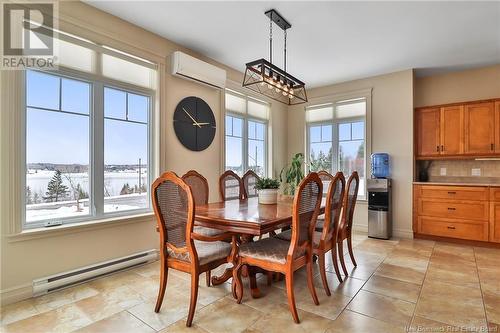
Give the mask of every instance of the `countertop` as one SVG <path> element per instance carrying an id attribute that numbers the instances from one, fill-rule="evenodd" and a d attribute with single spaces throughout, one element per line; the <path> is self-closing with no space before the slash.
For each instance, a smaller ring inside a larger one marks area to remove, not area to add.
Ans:
<path id="1" fill-rule="evenodd" d="M 467 182 L 424 182 L 414 181 L 413 184 L 416 185 L 431 185 L 452 186 L 473 186 L 496 187 L 500 187 L 500 183 L 485 183 L 477 182 L 479 183 Z"/>

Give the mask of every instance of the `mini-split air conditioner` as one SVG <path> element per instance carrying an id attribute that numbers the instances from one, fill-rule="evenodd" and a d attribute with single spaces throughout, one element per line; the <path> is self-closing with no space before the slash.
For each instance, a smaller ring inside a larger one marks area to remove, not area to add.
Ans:
<path id="1" fill-rule="evenodd" d="M 225 88 L 226 80 L 226 71 L 222 69 L 179 51 L 177 51 L 172 54 L 171 60 L 172 74 L 176 76 L 191 80 L 217 88 Z"/>

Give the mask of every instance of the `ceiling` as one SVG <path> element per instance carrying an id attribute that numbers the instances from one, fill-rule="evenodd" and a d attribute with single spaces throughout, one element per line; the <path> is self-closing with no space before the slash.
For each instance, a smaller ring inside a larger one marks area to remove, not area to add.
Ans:
<path id="1" fill-rule="evenodd" d="M 91 5 L 203 54 L 240 71 L 244 71 L 244 63 L 263 57 L 269 58 L 269 21 L 264 12 L 273 7 L 293 25 L 288 32 L 288 72 L 305 82 L 309 87 L 320 86 L 412 68 L 417 68 L 417 75 L 427 75 L 444 71 L 470 68 L 500 63 L 500 2 L 293 2 L 222 2 L 112 1 L 86 1 Z M 274 53 L 273 62 L 281 68 L 283 63 L 283 33 L 275 25 L 274 30 Z"/>

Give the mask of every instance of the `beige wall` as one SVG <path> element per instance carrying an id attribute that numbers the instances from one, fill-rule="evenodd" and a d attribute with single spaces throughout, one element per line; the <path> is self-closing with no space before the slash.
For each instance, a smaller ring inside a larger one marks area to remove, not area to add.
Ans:
<path id="1" fill-rule="evenodd" d="M 395 205 L 393 207 L 394 225 L 393 229 L 396 236 L 412 237 L 411 212 L 412 195 L 411 191 L 413 172 L 413 141 L 412 137 L 413 129 L 413 70 L 408 70 L 399 72 L 312 89 L 308 92 L 310 105 L 322 97 L 353 92 L 354 91 L 372 88 L 371 125 L 371 152 L 388 152 L 391 157 L 391 176 L 393 180 L 393 196 Z M 304 105 L 289 108 L 288 129 L 288 156 L 298 152 L 305 152 L 305 130 Z M 367 204 L 360 202 L 355 217 L 355 225 L 358 229 L 367 230 Z"/>
<path id="2" fill-rule="evenodd" d="M 160 63 L 161 89 L 159 93 L 159 164 L 158 171 L 172 170 L 180 174 L 194 168 L 207 177 L 211 189 L 210 200 L 218 200 L 217 180 L 222 168 L 223 134 L 223 95 L 218 90 L 169 75 L 170 54 L 177 49 L 186 52 L 224 68 L 228 71 L 228 79 L 240 83 L 243 74 L 115 17 L 79 2 L 60 2 L 61 29 L 145 58 Z M 1 266 L 0 292 L 3 303 L 31 296 L 31 284 L 34 279 L 157 247 L 158 237 L 154 229 L 155 223 L 152 215 L 120 222 L 112 221 L 92 227 L 53 228 L 43 234 L 21 235 L 17 233 L 20 223 L 19 188 L 15 180 L 22 176 L 20 166 L 16 162 L 17 147 L 21 145 L 17 132 L 10 124 L 16 123 L 20 110 L 3 110 L 8 100 L 7 90 L 2 85 L 2 105 L 0 128 L 1 164 L 0 168 Z M 174 134 L 172 120 L 175 107 L 181 99 L 193 95 L 203 98 L 211 107 L 218 123 L 216 136 L 211 146 L 203 152 L 190 152 L 181 145 Z M 286 158 L 286 107 L 272 103 L 271 108 L 273 167 L 273 174 L 284 165 Z M 13 85 L 12 81 L 2 72 L 2 84 Z M 11 198 L 4 193 L 15 193 Z"/>
<path id="3" fill-rule="evenodd" d="M 462 71 L 447 73 L 433 76 L 417 78 L 415 84 L 415 107 L 425 106 L 485 99 L 500 97 L 500 64 L 497 65 Z"/>

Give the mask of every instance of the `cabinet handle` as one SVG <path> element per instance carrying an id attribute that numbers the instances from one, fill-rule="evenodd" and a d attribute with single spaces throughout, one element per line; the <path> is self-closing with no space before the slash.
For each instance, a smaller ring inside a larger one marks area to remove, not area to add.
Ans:
<path id="1" fill-rule="evenodd" d="M 453 195 L 457 193 L 454 191 L 448 191 L 448 194 Z"/>
<path id="2" fill-rule="evenodd" d="M 455 211 L 457 209 L 453 207 L 448 207 L 447 209 L 451 211 Z"/>
<path id="3" fill-rule="evenodd" d="M 455 228 L 455 226 L 447 226 L 448 229 L 450 229 L 454 230 Z"/>
<path id="4" fill-rule="evenodd" d="M 439 149 L 439 145 L 436 146 L 436 151 L 439 152 L 440 150 Z"/>
<path id="5" fill-rule="evenodd" d="M 441 145 L 441 152 L 444 152 L 444 145 Z"/>

